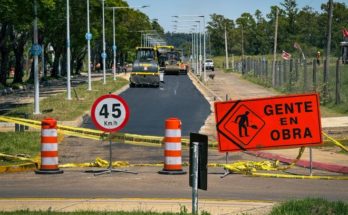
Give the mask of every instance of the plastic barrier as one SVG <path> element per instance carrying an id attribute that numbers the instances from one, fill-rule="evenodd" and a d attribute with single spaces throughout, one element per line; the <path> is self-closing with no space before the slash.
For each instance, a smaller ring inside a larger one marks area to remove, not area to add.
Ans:
<path id="1" fill-rule="evenodd" d="M 175 118 L 170 118 L 165 121 L 165 127 L 164 150 L 164 166 L 163 170 L 159 171 L 160 174 L 170 174 L 174 175 L 181 174 L 186 174 L 186 172 L 182 170 L 182 159 L 181 136 L 181 122 L 179 119 Z"/>
<path id="2" fill-rule="evenodd" d="M 40 174 L 59 174 L 63 173 L 63 170 L 60 170 L 58 166 L 58 142 L 57 127 L 57 123 L 55 119 L 49 118 L 47 118 L 42 121 L 41 140 L 41 162 L 40 169 L 35 171 L 35 173 Z"/>

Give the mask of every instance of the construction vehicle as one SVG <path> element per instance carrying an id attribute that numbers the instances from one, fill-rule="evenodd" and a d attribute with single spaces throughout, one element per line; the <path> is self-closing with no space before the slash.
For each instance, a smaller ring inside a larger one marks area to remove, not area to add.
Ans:
<path id="1" fill-rule="evenodd" d="M 165 62 L 167 61 L 167 53 L 174 50 L 174 46 L 168 45 L 157 45 L 155 48 L 157 52 L 158 62 L 159 65 L 161 70 L 164 70 L 165 66 Z"/>
<path id="2" fill-rule="evenodd" d="M 136 59 L 133 64 L 132 66 L 132 70 L 130 76 L 130 87 L 145 86 L 159 87 L 160 83 L 160 76 L 157 56 L 155 47 L 137 47 L 136 50 Z"/>
<path id="3" fill-rule="evenodd" d="M 181 67 L 180 68 L 181 64 L 180 53 L 179 51 L 169 51 L 171 52 L 167 52 L 167 59 L 165 62 L 164 74 L 176 74 L 178 75 L 180 73 Z"/>

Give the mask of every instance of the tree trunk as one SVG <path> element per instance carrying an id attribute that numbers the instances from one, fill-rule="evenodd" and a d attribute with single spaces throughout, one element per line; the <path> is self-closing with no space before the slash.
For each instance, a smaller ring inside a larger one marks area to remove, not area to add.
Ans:
<path id="1" fill-rule="evenodd" d="M 24 49 L 24 45 L 20 47 L 16 47 L 18 48 L 14 50 L 15 52 L 15 71 L 13 83 L 22 83 L 23 81 L 24 72 L 23 71 L 23 59 L 24 61 L 23 55 Z"/>
<path id="2" fill-rule="evenodd" d="M 61 53 L 60 51 L 55 49 L 55 56 L 53 64 L 53 68 L 51 72 L 51 77 L 58 78 L 59 68 L 59 62 L 61 57 Z"/>
<path id="3" fill-rule="evenodd" d="M 5 44 L 1 49 L 1 55 L 2 57 L 1 61 L 0 76 L 0 83 L 5 86 L 7 85 L 6 82 L 8 74 L 9 66 L 8 67 L 9 61 L 9 51 L 8 46 L 7 48 Z"/>

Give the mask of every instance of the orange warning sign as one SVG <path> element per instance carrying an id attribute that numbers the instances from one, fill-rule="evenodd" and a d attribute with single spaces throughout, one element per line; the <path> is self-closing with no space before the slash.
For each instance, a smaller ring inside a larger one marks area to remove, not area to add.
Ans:
<path id="1" fill-rule="evenodd" d="M 215 102 L 215 110 L 216 124 L 218 136 L 219 150 L 223 152 L 233 151 L 278 148 L 301 147 L 299 146 L 322 144 L 321 127 L 319 105 L 319 98 L 318 94 L 303 94 L 301 95 L 291 95 L 265 98 L 242 100 L 222 102 Z"/>

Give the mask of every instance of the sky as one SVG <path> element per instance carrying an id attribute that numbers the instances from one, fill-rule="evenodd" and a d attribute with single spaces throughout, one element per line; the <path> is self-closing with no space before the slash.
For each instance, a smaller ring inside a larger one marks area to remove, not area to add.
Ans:
<path id="1" fill-rule="evenodd" d="M 242 13 L 247 12 L 253 15 L 258 8 L 261 11 L 264 17 L 270 12 L 270 7 L 274 5 L 280 6 L 280 3 L 285 2 L 282 0 L 126 0 L 131 7 L 136 7 L 146 5 L 150 7 L 139 9 L 144 13 L 148 15 L 150 19 L 158 19 L 159 24 L 164 28 L 165 32 L 169 31 L 172 32 L 175 18 L 171 17 L 177 15 L 204 15 L 207 21 L 209 21 L 210 15 L 214 13 L 221 15 L 229 19 L 233 19 L 234 20 L 239 17 Z M 316 11 L 321 11 L 320 7 L 322 3 L 327 3 L 329 0 L 296 0 L 299 10 L 308 4 L 311 7 Z M 348 5 L 348 0 L 334 0 L 334 2 L 340 2 Z M 193 18 L 185 18 L 189 20 Z"/>

